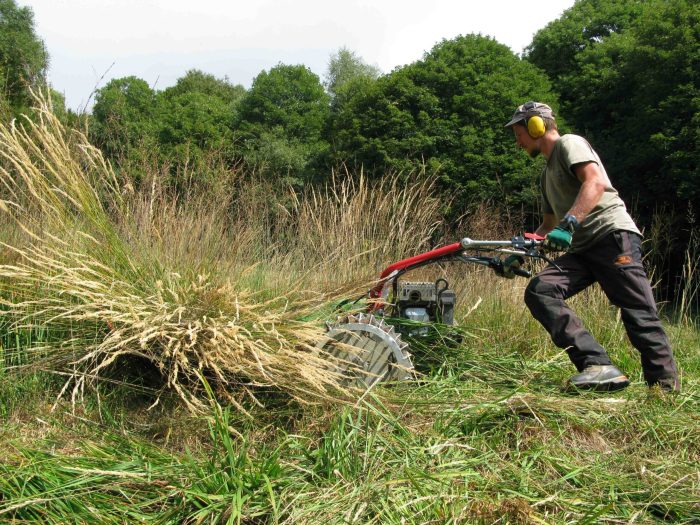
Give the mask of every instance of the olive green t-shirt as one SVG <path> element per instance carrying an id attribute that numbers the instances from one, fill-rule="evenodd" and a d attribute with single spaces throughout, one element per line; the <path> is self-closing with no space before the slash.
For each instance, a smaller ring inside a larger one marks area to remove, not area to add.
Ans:
<path id="1" fill-rule="evenodd" d="M 560 221 L 570 209 L 579 193 L 581 184 L 574 172 L 574 166 L 581 163 L 594 162 L 598 164 L 606 183 L 605 191 L 597 204 L 591 211 L 574 234 L 570 252 L 582 251 L 594 244 L 607 234 L 615 230 L 623 230 L 640 233 L 617 192 L 612 186 L 604 167 L 597 154 L 584 138 L 573 134 L 562 135 L 556 142 L 541 176 L 541 189 L 544 201 L 543 212 L 553 214 Z"/>

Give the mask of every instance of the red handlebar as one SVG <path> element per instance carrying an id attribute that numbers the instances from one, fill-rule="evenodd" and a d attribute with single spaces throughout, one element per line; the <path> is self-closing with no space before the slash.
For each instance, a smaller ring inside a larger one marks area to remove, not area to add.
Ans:
<path id="1" fill-rule="evenodd" d="M 401 260 L 388 266 L 380 275 L 380 281 L 375 287 L 371 289 L 369 294 L 371 298 L 376 298 L 380 297 L 384 286 L 385 279 L 395 272 L 415 266 L 427 261 L 435 260 L 445 256 L 455 255 L 461 252 L 463 249 L 461 242 L 457 242 L 446 246 L 421 254 Z"/>

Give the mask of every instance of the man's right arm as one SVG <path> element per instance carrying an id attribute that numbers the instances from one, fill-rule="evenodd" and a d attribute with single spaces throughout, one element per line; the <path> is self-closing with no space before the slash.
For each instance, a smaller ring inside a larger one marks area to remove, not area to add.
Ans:
<path id="1" fill-rule="evenodd" d="M 554 214 L 545 213 L 543 216 L 542 221 L 540 225 L 534 233 L 543 237 L 547 235 L 558 223 Z"/>

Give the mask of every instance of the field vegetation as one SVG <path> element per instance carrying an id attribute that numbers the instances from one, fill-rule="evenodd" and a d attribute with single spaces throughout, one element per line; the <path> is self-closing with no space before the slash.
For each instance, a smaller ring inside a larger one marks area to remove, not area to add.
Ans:
<path id="1" fill-rule="evenodd" d="M 554 346 L 522 305 L 523 280 L 503 280 L 487 271 L 462 264 L 422 271 L 424 278 L 447 277 L 458 291 L 460 344 L 440 336 L 411 343 L 418 372 L 417 380 L 357 392 L 340 385 L 314 346 L 338 299 L 363 292 L 385 264 L 461 236 L 488 238 L 509 237 L 520 220 L 486 205 L 449 226 L 439 220 L 446 199 L 424 173 L 369 182 L 359 175 L 338 172 L 326 186 L 304 193 L 276 191 L 251 173 L 222 169 L 220 187 L 184 200 L 158 185 L 157 173 L 138 190 L 117 175 L 80 133 L 65 130 L 45 106 L 36 120 L 0 128 L 3 192 L 2 324 L 0 516 L 7 523 L 691 523 L 700 520 L 699 334 L 693 310 L 698 298 L 693 246 L 688 249 L 689 273 L 675 304 L 665 305 L 667 324 L 682 374 L 683 390 L 678 396 L 647 389 L 642 380 L 638 357 L 626 339 L 619 317 L 597 288 L 574 298 L 576 308 L 634 384 L 615 395 L 567 394 L 561 388 L 572 369 L 565 354 Z"/>
<path id="2" fill-rule="evenodd" d="M 135 76 L 112 79 L 95 91 L 92 107 L 73 112 L 45 78 L 50 56 L 34 26 L 32 10 L 12 0 L 0 0 L 0 523 L 74 524 L 449 524 L 700 523 L 700 356 L 698 238 L 700 93 L 700 4 L 689 0 L 580 0 L 536 34 L 521 55 L 486 35 L 463 35 L 439 42 L 420 59 L 385 74 L 345 47 L 331 56 L 324 80 L 303 65 L 280 64 L 260 73 L 248 89 L 199 70 L 189 70 L 173 85 L 159 91 Z M 536 227 L 539 217 L 537 177 L 544 161 L 527 159 L 503 125 L 518 105 L 533 98 L 553 106 L 562 133 L 583 133 L 600 154 L 611 178 L 645 235 L 646 262 L 681 373 L 682 391 L 675 395 L 647 388 L 618 313 L 596 286 L 573 298 L 573 307 L 633 383 L 627 390 L 609 395 L 563 391 L 574 367 L 527 312 L 522 299 L 526 279 L 502 279 L 485 268 L 456 263 L 424 268 L 408 276 L 416 280 L 448 279 L 457 295 L 456 328 L 433 327 L 428 336 L 409 341 L 417 378 L 360 391 L 341 380 L 334 357 L 316 348 L 343 300 L 364 294 L 387 264 L 461 238 L 504 239 Z"/>

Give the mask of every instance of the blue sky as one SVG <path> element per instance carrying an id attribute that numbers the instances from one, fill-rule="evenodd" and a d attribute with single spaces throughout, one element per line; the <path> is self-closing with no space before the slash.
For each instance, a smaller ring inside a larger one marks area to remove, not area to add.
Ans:
<path id="1" fill-rule="evenodd" d="M 65 95 L 68 107 L 78 110 L 90 104 L 91 93 L 113 78 L 133 75 L 143 79 L 156 89 L 165 89 L 191 69 L 197 69 L 248 87 L 259 72 L 280 63 L 306 65 L 323 79 L 330 56 L 341 47 L 347 47 L 384 72 L 418 60 L 438 42 L 461 34 L 476 33 L 492 36 L 518 53 L 530 42 L 533 34 L 574 4 L 574 0 L 541 0 L 528 6 L 517 0 L 474 1 L 470 0 L 392 0 L 380 1 L 358 0 L 186 0 L 16 0 L 19 5 L 32 7 L 36 31 L 46 44 L 51 58 L 49 77 L 53 87 Z"/>

